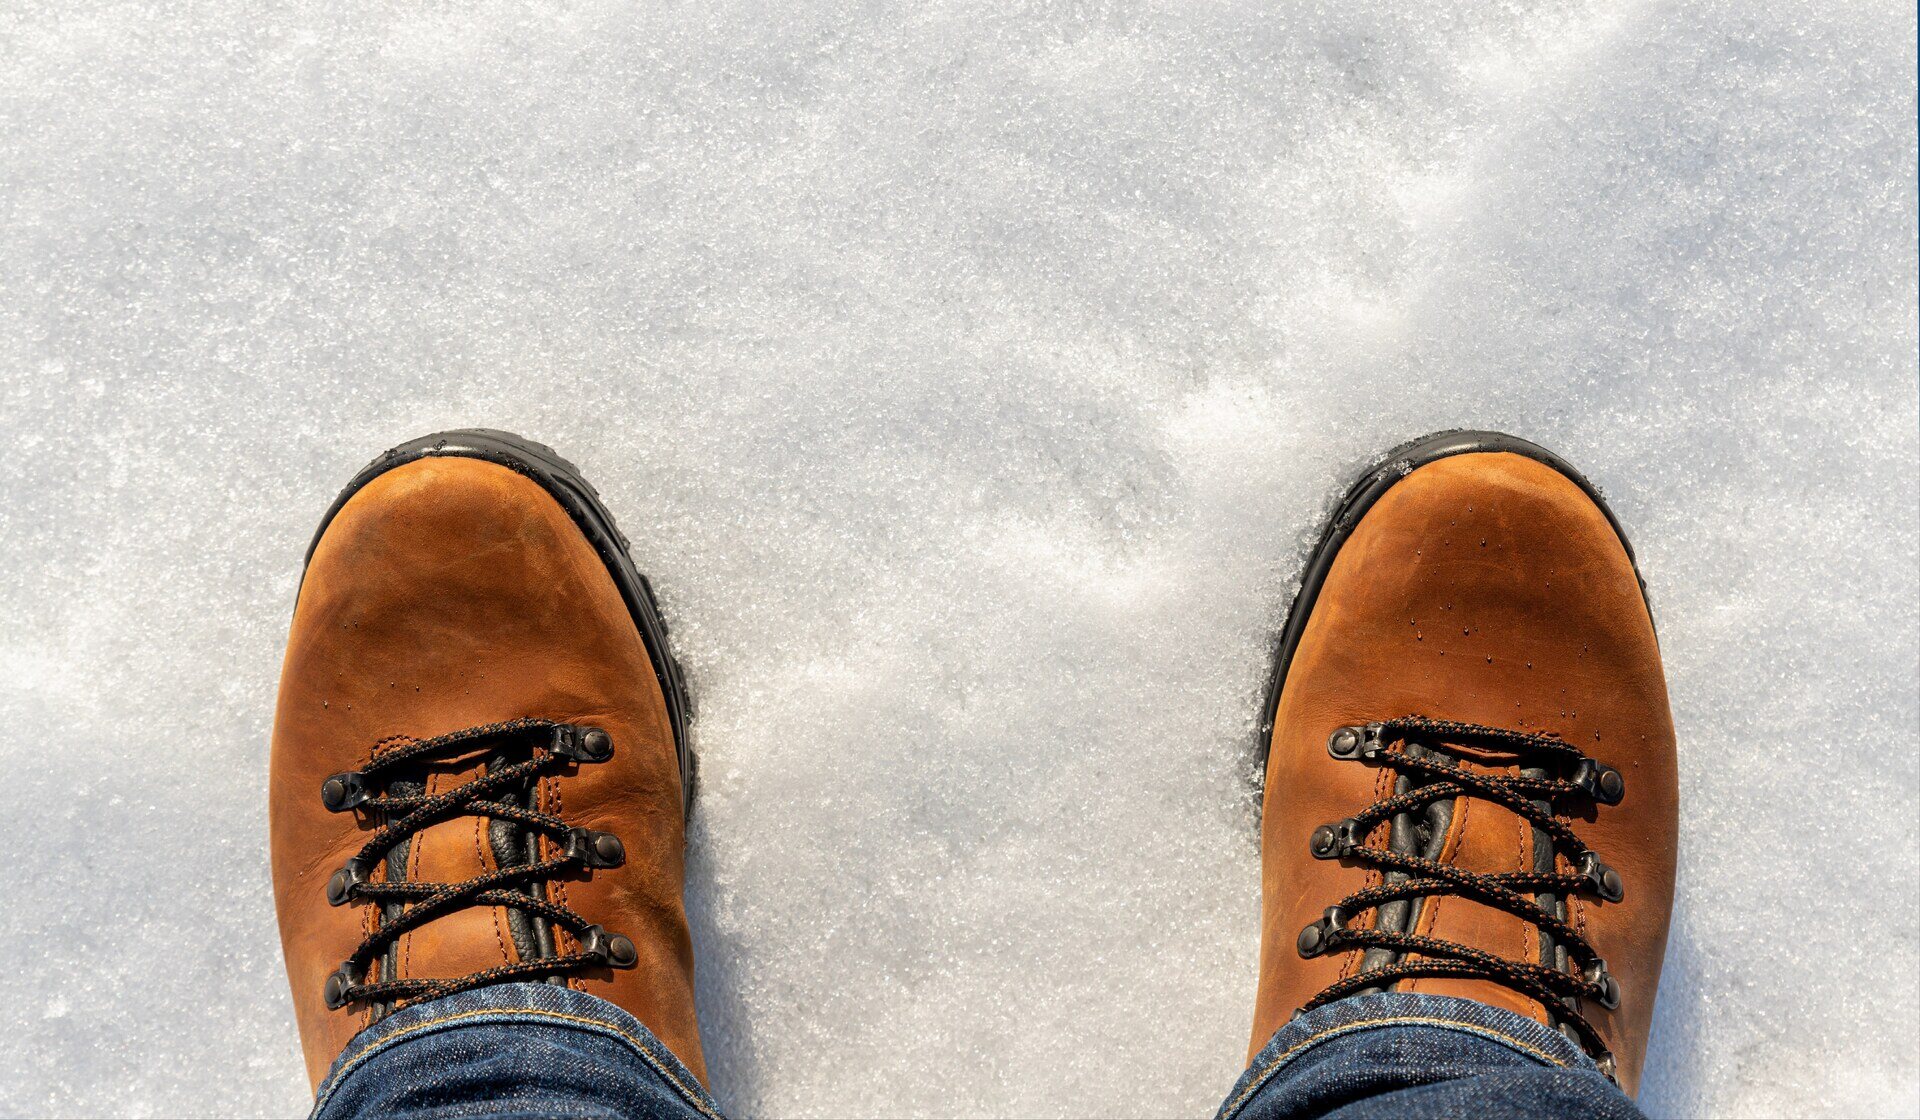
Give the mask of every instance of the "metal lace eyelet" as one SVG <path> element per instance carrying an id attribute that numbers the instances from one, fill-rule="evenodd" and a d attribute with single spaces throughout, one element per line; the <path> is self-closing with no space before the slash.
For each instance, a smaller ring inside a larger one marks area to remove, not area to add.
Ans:
<path id="1" fill-rule="evenodd" d="M 1335 730 L 1329 738 L 1327 745 L 1328 754 L 1337 759 L 1353 759 L 1359 756 L 1361 746 L 1363 729 L 1356 726 L 1344 726 Z"/>
<path id="2" fill-rule="evenodd" d="M 1605 960 L 1597 958 L 1583 970 L 1582 979 L 1596 991 L 1590 993 L 1604 1008 L 1613 1009 L 1619 1007 L 1620 997 L 1620 989 L 1617 981 L 1609 971 Z"/>
<path id="3" fill-rule="evenodd" d="M 326 1006 L 331 1010 L 338 1010 L 350 1003 L 355 985 L 351 975 L 350 964 L 344 961 L 338 969 L 328 976 L 323 987 L 323 996 Z"/>
<path id="4" fill-rule="evenodd" d="M 1617 769 L 1595 760 L 1582 758 L 1570 780 L 1596 802 L 1608 805 L 1618 804 L 1625 796 L 1624 778 Z"/>
<path id="5" fill-rule="evenodd" d="M 567 832 L 564 844 L 564 855 L 579 860 L 587 868 L 613 868 L 623 865 L 625 857 L 624 845 L 614 834 L 575 827 Z"/>
<path id="6" fill-rule="evenodd" d="M 591 925 L 579 933 L 582 954 L 602 961 L 615 969 L 630 969 L 636 966 L 638 961 L 637 949 L 628 937 L 618 934 L 610 934 L 603 926 Z"/>
<path id="7" fill-rule="evenodd" d="M 606 761 L 613 754 L 613 745 L 610 735 L 601 728 L 582 725 L 559 725 L 553 728 L 553 737 L 549 748 L 553 754 L 578 762 L 595 763 Z"/>
<path id="8" fill-rule="evenodd" d="M 1580 857 L 1579 871 L 1587 880 L 1588 885 L 1598 897 L 1607 902 L 1614 903 L 1620 902 L 1624 896 L 1624 884 L 1618 872 L 1600 860 L 1596 853 L 1589 851 Z"/>
<path id="9" fill-rule="evenodd" d="M 1309 845 L 1311 854 L 1317 859 L 1327 860 L 1341 858 L 1351 853 L 1359 845 L 1358 824 L 1350 818 L 1316 828 L 1310 836 Z"/>
<path id="10" fill-rule="evenodd" d="M 1331 946 L 1336 932 L 1344 929 L 1349 916 L 1342 908 L 1335 906 L 1327 909 L 1321 918 L 1303 928 L 1297 939 L 1296 947 L 1301 957 L 1310 959 L 1323 954 Z"/>
<path id="11" fill-rule="evenodd" d="M 331 876 L 326 885 L 326 897 L 330 905 L 338 907 L 352 901 L 361 885 L 367 881 L 367 873 L 358 860 L 350 860 Z"/>
<path id="12" fill-rule="evenodd" d="M 1311 853 L 1317 859 L 1333 858 L 1337 850 L 1337 838 L 1333 826 L 1324 825 L 1315 829 L 1311 835 L 1309 844 Z"/>
<path id="13" fill-rule="evenodd" d="M 323 782 L 321 789 L 321 797 L 324 807 L 331 812 L 342 812 L 347 811 L 365 802 L 371 795 L 360 772 L 348 771 L 332 775 Z"/>

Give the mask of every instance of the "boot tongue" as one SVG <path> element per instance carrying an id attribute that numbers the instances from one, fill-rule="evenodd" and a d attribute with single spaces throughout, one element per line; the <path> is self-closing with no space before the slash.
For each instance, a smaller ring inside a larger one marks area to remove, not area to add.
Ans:
<path id="1" fill-rule="evenodd" d="M 1450 838 L 1457 800 L 1431 801 L 1422 811 L 1396 814 L 1389 823 L 1387 845 L 1396 852 L 1439 862 Z M 1399 933 L 1415 933 L 1429 900 L 1428 895 L 1384 904 L 1377 911 L 1376 928 Z M 1363 954 L 1362 971 L 1386 967 L 1396 962 L 1402 955 L 1390 949 L 1370 948 Z M 1454 765 L 1452 758 L 1416 743 L 1407 743 L 1404 749 L 1413 757 L 1424 757 L 1443 765 Z M 1393 792 L 1398 796 L 1427 783 L 1401 774 Z M 1406 872 L 1390 871 L 1384 875 L 1387 883 L 1403 882 L 1411 877 Z"/>
<path id="2" fill-rule="evenodd" d="M 500 906 L 469 906 L 441 915 L 401 937 L 387 953 L 383 968 L 389 979 L 423 979 L 457 977 L 529 959 L 536 950 L 525 935 L 526 915 Z M 414 832 L 403 850 L 396 849 L 387 863 L 387 876 L 412 882 L 444 884 L 459 883 L 526 860 L 529 844 L 510 845 L 504 865 L 493 834 L 503 832 L 514 839 L 524 832 L 516 826 L 483 816 L 457 816 Z M 437 796 L 486 775 L 495 761 L 482 753 L 426 767 L 418 786 L 426 797 Z M 522 936 L 515 936 L 515 925 L 522 926 Z"/>
<path id="3" fill-rule="evenodd" d="M 523 866 L 543 858 L 538 836 L 520 824 L 507 820 L 495 818 L 488 821 L 486 835 L 496 866 L 504 868 Z M 536 960 L 554 957 L 556 953 L 551 925 L 545 918 L 520 908 L 506 907 L 505 916 L 515 951 L 520 960 Z M 539 810 L 539 790 L 533 783 L 526 783 L 516 788 L 503 792 L 493 800 L 528 810 Z M 551 888 L 546 883 L 524 883 L 510 890 L 544 899 Z M 489 768 L 496 769 L 509 765 L 513 760 L 500 753 L 489 759 Z"/>
<path id="4" fill-rule="evenodd" d="M 1389 841 L 1395 849 L 1466 870 L 1494 874 L 1553 867 L 1553 847 L 1530 822 L 1496 803 L 1464 796 L 1431 804 L 1425 814 L 1400 814 L 1392 823 Z M 1507 912 L 1456 894 L 1411 899 L 1398 917 L 1401 931 L 1459 944 L 1509 960 L 1552 963 L 1553 951 L 1535 925 Z M 1418 978 L 1398 983 L 1398 990 L 1461 997 L 1507 1009 L 1550 1024 L 1550 1012 L 1533 1000 L 1501 984 L 1479 980 L 1448 978 Z M 1511 774 L 1518 772 L 1511 755 L 1475 751 L 1441 752 L 1411 743 L 1405 748 L 1445 765 Z M 1374 951 L 1369 951 L 1364 967 L 1374 967 Z M 1395 954 L 1384 952 L 1380 963 L 1391 963 Z M 1381 908 L 1383 929 L 1388 917 L 1389 906 Z M 1389 873 L 1389 881 L 1407 877 Z"/>

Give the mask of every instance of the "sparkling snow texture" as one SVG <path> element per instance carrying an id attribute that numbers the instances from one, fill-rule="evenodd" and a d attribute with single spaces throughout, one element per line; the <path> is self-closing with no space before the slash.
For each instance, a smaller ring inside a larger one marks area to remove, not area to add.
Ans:
<path id="1" fill-rule="evenodd" d="M 690 882 L 706 1043 L 719 1098 L 739 1114 L 1209 1114 L 1240 1070 L 1254 987 L 1258 882 L 1248 761 L 1269 645 L 1320 519 L 1351 474 L 1396 441 L 1449 425 L 1502 428 L 1558 448 L 1605 488 L 1642 554 L 1666 651 L 1685 780 L 1682 882 L 1644 1103 L 1657 1114 L 1899 1114 L 1920 1110 L 1916 914 L 1920 599 L 1916 598 L 1915 9 L 1900 2 L 1078 3 L 57 2 L 0 12 L 0 720 L 10 869 L 0 893 L 0 1114 L 298 1114 L 306 1103 L 269 895 L 263 789 L 275 681 L 305 541 L 340 484 L 380 449 L 436 427 L 498 425 L 553 444 L 596 480 L 655 580 L 697 692 L 703 775 Z"/>

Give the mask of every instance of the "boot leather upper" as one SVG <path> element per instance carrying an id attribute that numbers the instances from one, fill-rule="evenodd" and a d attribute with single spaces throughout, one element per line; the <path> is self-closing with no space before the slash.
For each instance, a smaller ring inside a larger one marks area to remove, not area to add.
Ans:
<path id="1" fill-rule="evenodd" d="M 1363 516 L 1331 565 L 1285 677 L 1273 732 L 1264 796 L 1262 958 L 1250 1055 L 1321 989 L 1357 971 L 1363 954 L 1357 949 L 1302 960 L 1295 946 L 1298 932 L 1346 895 L 1382 880 L 1379 872 L 1348 861 L 1314 859 L 1307 840 L 1315 827 L 1349 817 L 1392 792 L 1393 772 L 1330 757 L 1326 742 L 1334 729 L 1412 714 L 1557 735 L 1624 774 L 1627 795 L 1619 805 L 1583 809 L 1569 823 L 1623 878 L 1626 897 L 1617 904 L 1578 894 L 1569 901 L 1567 919 L 1590 939 L 1622 987 L 1620 1005 L 1611 1012 L 1588 999 L 1580 1009 L 1610 1042 L 1624 1088 L 1636 1092 L 1664 950 L 1673 888 L 1677 825 L 1677 784 L 1674 739 L 1658 645 L 1631 560 L 1603 511 L 1566 475 L 1529 457 L 1504 452 L 1456 454 L 1421 466 L 1387 490 Z M 1488 874 L 1532 868 L 1531 829 L 1518 815 L 1485 800 L 1459 798 L 1439 859 Z M 1539 961 L 1539 932 L 1519 918 L 1459 896 L 1427 898 L 1413 931 L 1518 960 Z M 1548 1021 L 1543 1007 L 1509 989 L 1487 981 L 1424 977 L 1400 983 L 1398 990 L 1467 997 Z"/>
<path id="2" fill-rule="evenodd" d="M 628 1009 L 705 1081 L 694 1006 L 692 950 L 682 903 L 684 828 L 679 768 L 668 712 L 647 649 L 609 571 L 567 512 L 537 483 L 501 465 L 450 455 L 419 459 L 374 477 L 339 509 L 310 557 L 288 641 L 273 735 L 270 788 L 273 875 L 284 951 L 309 1073 L 316 1086 L 351 1037 L 371 1021 L 363 1004 L 330 1011 L 322 995 L 325 981 L 374 926 L 371 904 L 329 906 L 326 881 L 379 827 L 364 814 L 327 812 L 318 793 L 328 775 L 364 766 L 379 743 L 397 737 L 423 738 L 523 717 L 599 726 L 613 737 L 613 757 L 540 780 L 537 809 L 622 839 L 626 862 L 553 881 L 550 898 L 635 943 L 638 967 L 572 976 L 568 984 Z M 470 907 L 433 920 L 401 939 L 394 978 L 453 977 L 520 960 L 503 907 Z M 465 815 L 415 833 L 408 854 L 408 879 L 454 883 L 496 868 L 485 819 Z M 426 792 L 437 793 L 483 772 L 481 758 L 435 768 Z M 558 954 L 578 948 L 566 931 L 555 930 Z M 541 837 L 540 859 L 555 855 L 553 842 Z"/>

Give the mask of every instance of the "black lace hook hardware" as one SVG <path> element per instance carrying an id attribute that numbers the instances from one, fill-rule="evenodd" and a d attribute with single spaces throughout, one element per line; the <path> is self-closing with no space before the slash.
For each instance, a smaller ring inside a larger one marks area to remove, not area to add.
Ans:
<path id="1" fill-rule="evenodd" d="M 631 969 L 638 964 L 637 950 L 632 941 L 624 935 L 610 933 L 602 926 L 590 925 L 579 933 L 582 954 L 602 961 L 615 969 Z"/>
<path id="2" fill-rule="evenodd" d="M 1582 757 L 1570 781 L 1597 802 L 1607 805 L 1616 805 L 1623 799 L 1625 791 L 1624 778 L 1617 769 L 1592 759 Z"/>
<path id="3" fill-rule="evenodd" d="M 363 864 L 357 859 L 351 859 L 331 876 L 326 885 L 326 897 L 331 906 L 340 906 L 352 901 L 361 885 L 367 881 L 367 872 Z"/>
<path id="4" fill-rule="evenodd" d="M 1606 902 L 1617 903 L 1624 899 L 1624 884 L 1618 872 L 1603 862 L 1595 852 L 1589 850 L 1579 858 L 1579 871 L 1596 895 Z"/>
<path id="5" fill-rule="evenodd" d="M 624 845 L 614 834 L 583 828 L 573 828 L 567 832 L 563 847 L 563 853 L 566 857 L 578 859 L 586 868 L 612 868 L 621 866 L 625 860 Z"/>
<path id="6" fill-rule="evenodd" d="M 1331 946 L 1337 933 L 1345 929 L 1349 916 L 1345 910 L 1337 905 L 1325 910 L 1323 917 L 1303 928 L 1297 939 L 1296 947 L 1301 957 L 1310 959 L 1325 953 Z"/>
<path id="7" fill-rule="evenodd" d="M 1350 854 L 1360 844 L 1359 825 L 1351 818 L 1318 827 L 1309 837 L 1310 852 L 1316 859 L 1327 860 L 1341 858 Z"/>
<path id="8" fill-rule="evenodd" d="M 367 801 L 371 794 L 361 773 L 354 771 L 346 771 L 329 776 L 322 784 L 321 797 L 323 804 L 328 811 L 337 813 L 350 810 Z"/>
<path id="9" fill-rule="evenodd" d="M 610 735 L 603 729 L 592 726 L 560 724 L 555 725 L 548 749 L 555 755 L 582 763 L 596 763 L 606 761 L 613 754 L 613 745 Z"/>

